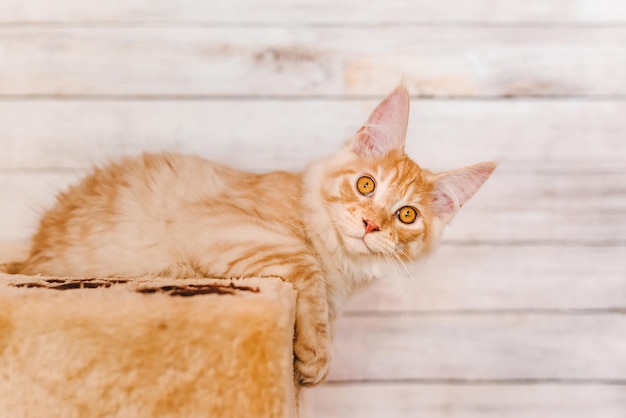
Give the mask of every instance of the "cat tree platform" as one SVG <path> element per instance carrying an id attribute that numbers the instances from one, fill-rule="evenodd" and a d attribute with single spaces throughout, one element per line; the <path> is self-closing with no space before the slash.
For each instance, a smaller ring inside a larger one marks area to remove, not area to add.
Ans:
<path id="1" fill-rule="evenodd" d="M 0 274 L 0 418 L 76 417 L 181 418 L 189 417 L 244 418 L 297 417 L 296 390 L 293 379 L 293 337 L 295 293 L 290 284 L 277 279 L 210 280 L 120 279 L 66 279 Z"/>

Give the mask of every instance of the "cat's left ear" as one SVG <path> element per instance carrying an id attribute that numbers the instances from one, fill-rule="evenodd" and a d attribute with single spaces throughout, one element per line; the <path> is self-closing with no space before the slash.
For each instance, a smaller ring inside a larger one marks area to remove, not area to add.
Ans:
<path id="1" fill-rule="evenodd" d="M 359 131 L 348 140 L 348 144 L 355 153 L 364 157 L 371 157 L 378 158 L 382 157 L 392 150 L 403 150 L 407 131 L 410 102 L 408 91 L 403 86 L 397 88 L 378 105 L 370 115 L 367 121 Z"/>
<path id="2" fill-rule="evenodd" d="M 457 170 L 436 174 L 431 181 L 433 182 L 432 200 L 435 213 L 438 217 L 446 223 L 450 222 L 459 210 L 478 190 L 490 176 L 496 168 L 496 163 L 492 162 L 485 162 L 462 168 Z"/>

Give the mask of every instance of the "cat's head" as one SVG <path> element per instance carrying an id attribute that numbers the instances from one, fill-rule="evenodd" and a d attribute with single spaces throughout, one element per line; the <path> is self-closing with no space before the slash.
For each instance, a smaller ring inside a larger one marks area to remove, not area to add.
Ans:
<path id="1" fill-rule="evenodd" d="M 487 162 L 443 173 L 433 173 L 420 167 L 405 154 L 404 149 L 409 110 L 409 96 L 405 88 L 399 87 L 377 106 L 361 129 L 346 141 L 344 148 L 334 157 L 326 161 L 321 182 L 321 198 L 343 250 L 354 257 L 374 256 L 399 258 L 404 261 L 413 260 L 428 252 L 438 240 L 445 225 L 451 221 L 458 211 L 482 185 L 496 168 L 495 163 Z"/>

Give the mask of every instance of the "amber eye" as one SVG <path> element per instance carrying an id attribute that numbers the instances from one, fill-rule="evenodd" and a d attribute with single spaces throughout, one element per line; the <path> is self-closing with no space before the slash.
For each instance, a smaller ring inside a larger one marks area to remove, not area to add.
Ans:
<path id="1" fill-rule="evenodd" d="M 356 184 L 357 188 L 358 191 L 363 195 L 368 196 L 372 194 L 375 189 L 376 186 L 374 181 L 371 177 L 367 176 L 363 176 L 358 179 Z"/>
<path id="2" fill-rule="evenodd" d="M 405 206 L 401 208 L 396 212 L 396 215 L 400 221 L 406 224 L 409 224 L 414 223 L 418 216 L 418 211 L 414 208 L 410 206 Z"/>

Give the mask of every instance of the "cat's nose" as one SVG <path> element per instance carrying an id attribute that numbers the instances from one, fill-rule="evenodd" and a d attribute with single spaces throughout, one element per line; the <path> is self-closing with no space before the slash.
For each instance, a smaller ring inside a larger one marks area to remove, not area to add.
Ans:
<path id="1" fill-rule="evenodd" d="M 365 227 L 365 234 L 377 231 L 380 231 L 380 227 L 370 220 L 365 218 L 363 218 L 363 222 Z"/>

